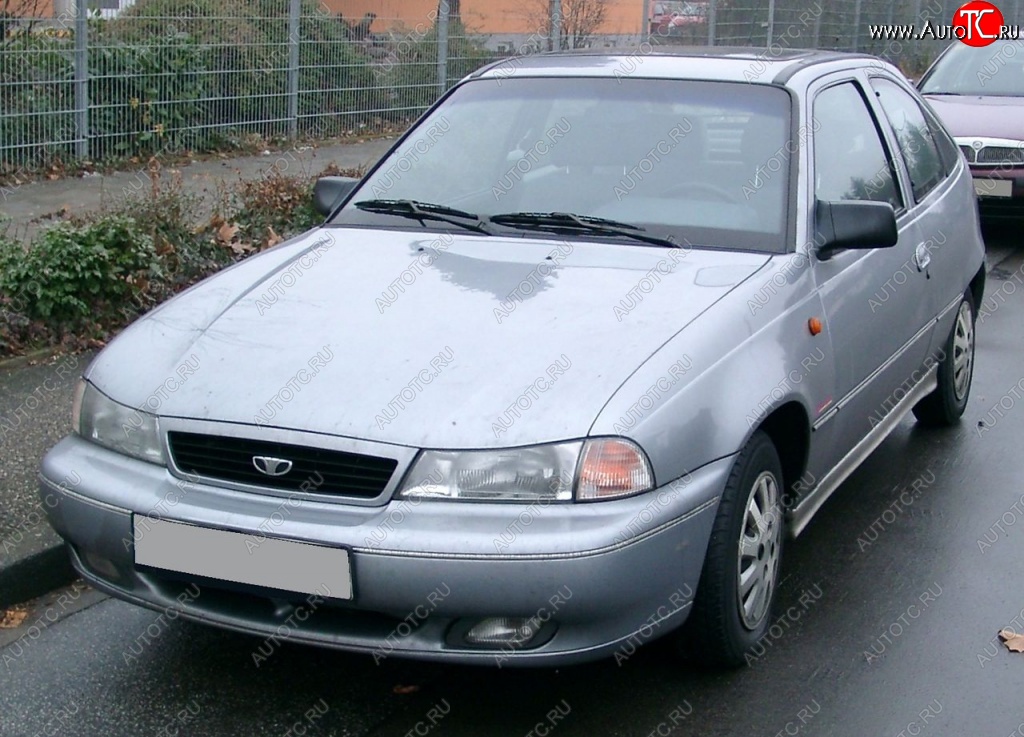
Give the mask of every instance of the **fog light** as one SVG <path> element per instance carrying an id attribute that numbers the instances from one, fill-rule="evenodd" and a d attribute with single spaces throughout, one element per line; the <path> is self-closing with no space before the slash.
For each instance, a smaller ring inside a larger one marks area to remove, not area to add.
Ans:
<path id="1" fill-rule="evenodd" d="M 465 640 L 469 643 L 476 645 L 511 645 L 517 647 L 522 647 L 527 645 L 534 639 L 541 628 L 542 624 L 534 619 L 511 617 L 498 617 L 483 620 L 472 627 L 465 635 Z"/>
<path id="2" fill-rule="evenodd" d="M 120 573 L 116 566 L 109 560 L 94 553 L 86 551 L 84 553 L 85 563 L 94 571 L 102 575 L 106 580 L 119 581 L 121 577 Z"/>

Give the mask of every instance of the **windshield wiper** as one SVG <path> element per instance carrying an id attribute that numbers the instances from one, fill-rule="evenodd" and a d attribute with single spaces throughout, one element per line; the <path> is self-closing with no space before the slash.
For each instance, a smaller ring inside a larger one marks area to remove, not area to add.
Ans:
<path id="1" fill-rule="evenodd" d="M 372 199 L 358 202 L 353 206 L 364 211 L 417 219 L 421 221 L 432 220 L 444 222 L 477 232 L 493 235 L 480 217 L 474 214 L 442 205 L 411 200 Z"/>
<path id="2" fill-rule="evenodd" d="M 669 248 L 679 248 L 684 247 L 671 238 L 663 238 L 647 234 L 644 228 L 631 224 L 595 217 L 558 212 L 544 213 L 521 212 L 495 215 L 490 217 L 489 222 L 514 228 L 556 231 L 575 230 L 601 235 L 627 237 L 638 241 Z"/>

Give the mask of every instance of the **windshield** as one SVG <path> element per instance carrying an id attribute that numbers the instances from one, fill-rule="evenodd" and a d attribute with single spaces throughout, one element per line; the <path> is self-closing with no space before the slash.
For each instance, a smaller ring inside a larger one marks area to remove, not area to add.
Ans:
<path id="1" fill-rule="evenodd" d="M 785 251 L 788 186 L 789 96 L 779 88 L 746 84 L 621 78 L 534 78 L 473 80 L 461 86 L 367 177 L 345 207 L 334 217 L 333 225 L 453 230 L 452 217 L 417 220 L 405 205 L 399 213 L 393 201 L 409 201 L 452 209 L 479 217 L 491 232 L 520 237 L 546 237 L 541 233 L 513 229 L 507 220 L 490 223 L 492 215 L 555 213 L 604 219 L 682 244 L 776 252 Z M 626 241 L 619 236 L 580 232 L 572 237 Z"/>
<path id="2" fill-rule="evenodd" d="M 921 84 L 921 92 L 925 94 L 944 94 L 990 96 L 1024 96 L 1024 42 L 1002 41 L 983 47 L 973 47 L 957 42 L 939 61 Z"/>

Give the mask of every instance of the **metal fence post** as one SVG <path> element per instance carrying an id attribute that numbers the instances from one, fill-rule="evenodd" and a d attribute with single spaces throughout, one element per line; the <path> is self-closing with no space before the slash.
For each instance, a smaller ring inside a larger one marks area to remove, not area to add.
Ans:
<path id="1" fill-rule="evenodd" d="M 88 82 L 89 78 L 88 63 L 88 13 L 87 0 L 77 0 L 75 11 L 75 53 L 74 57 L 75 97 L 75 155 L 80 160 L 87 160 L 89 156 L 89 97 Z"/>
<path id="2" fill-rule="evenodd" d="M 768 11 L 767 37 L 766 42 L 766 48 L 771 48 L 773 42 L 775 15 L 775 0 L 769 0 Z"/>
<path id="3" fill-rule="evenodd" d="M 860 26 L 861 20 L 862 0 L 855 0 L 855 11 L 853 29 L 853 42 L 852 51 L 855 52 L 859 51 Z"/>
<path id="4" fill-rule="evenodd" d="M 821 29 L 825 10 L 824 5 L 819 1 L 817 5 L 818 11 L 815 16 L 812 48 L 820 48 Z"/>
<path id="5" fill-rule="evenodd" d="M 439 13 L 437 21 L 437 74 L 440 94 L 444 94 L 447 89 L 447 72 L 449 49 L 449 37 L 451 9 L 449 0 L 439 0 Z"/>
<path id="6" fill-rule="evenodd" d="M 714 46 L 716 39 L 717 5 L 717 0 L 710 0 L 708 11 L 708 46 Z"/>
<path id="7" fill-rule="evenodd" d="M 561 46 L 562 7 L 561 0 L 551 0 L 550 9 L 550 22 L 549 43 L 551 51 L 561 51 Z"/>
<path id="8" fill-rule="evenodd" d="M 651 8 L 650 4 L 651 0 L 643 0 L 642 7 L 643 18 L 642 21 L 640 35 L 640 40 L 641 44 L 650 42 L 651 15 L 650 14 Z"/>
<path id="9" fill-rule="evenodd" d="M 290 0 L 289 9 L 288 38 L 288 50 L 289 54 L 287 78 L 288 98 L 288 138 L 295 139 L 298 135 L 298 128 L 300 81 L 299 69 L 300 63 L 300 48 L 301 0 Z"/>

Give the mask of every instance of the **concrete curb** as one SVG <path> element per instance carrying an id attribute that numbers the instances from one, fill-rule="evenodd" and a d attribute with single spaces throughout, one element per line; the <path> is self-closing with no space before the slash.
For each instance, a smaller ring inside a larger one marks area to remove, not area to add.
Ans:
<path id="1" fill-rule="evenodd" d="M 44 361 L 64 353 L 70 353 L 66 349 L 59 346 L 55 346 L 36 350 L 23 355 L 17 355 L 5 357 L 0 357 L 0 371 L 17 369 L 25 366 L 34 361 Z"/>
<path id="2" fill-rule="evenodd" d="M 39 537 L 28 540 L 17 546 L 13 554 L 0 562 L 0 609 L 36 598 L 72 582 L 78 577 L 71 564 L 66 546 L 56 533 L 48 525 Z"/>

